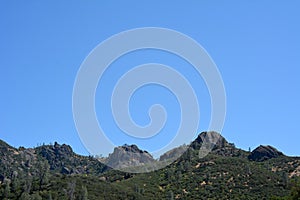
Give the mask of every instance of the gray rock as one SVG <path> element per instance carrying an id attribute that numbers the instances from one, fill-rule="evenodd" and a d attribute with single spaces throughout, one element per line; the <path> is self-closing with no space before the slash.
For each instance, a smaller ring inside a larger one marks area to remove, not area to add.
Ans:
<path id="1" fill-rule="evenodd" d="M 120 169 L 129 167 L 142 166 L 142 165 L 150 163 L 155 162 L 151 154 L 150 154 L 146 151 L 141 150 L 135 145 L 129 145 L 125 144 L 125 145 L 117 147 L 114 150 L 108 157 L 106 161 L 106 164 L 113 168 Z"/>
<path id="2" fill-rule="evenodd" d="M 249 160 L 258 161 L 264 161 L 272 158 L 276 158 L 280 156 L 285 155 L 283 153 L 279 151 L 275 148 L 271 146 L 265 146 L 261 145 L 254 150 L 251 153 L 248 157 Z"/>

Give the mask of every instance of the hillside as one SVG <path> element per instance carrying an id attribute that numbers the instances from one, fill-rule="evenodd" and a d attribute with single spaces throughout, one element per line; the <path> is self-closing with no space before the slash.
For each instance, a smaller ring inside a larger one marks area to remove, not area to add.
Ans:
<path id="1" fill-rule="evenodd" d="M 236 148 L 234 144 L 228 142 L 222 137 L 217 141 L 211 153 L 203 158 L 199 158 L 199 150 L 203 142 L 203 137 L 207 134 L 214 136 L 216 132 L 203 132 L 192 142 L 186 152 L 171 164 L 164 168 L 150 173 L 132 174 L 110 169 L 93 157 L 77 155 L 73 152 L 71 147 L 65 144 L 43 145 L 36 148 L 14 148 L 0 140 L 0 199 L 122 199 L 270 199 L 274 196 L 284 196 L 289 195 L 291 189 L 300 176 L 300 158 L 287 156 L 270 146 L 260 146 L 251 152 Z M 154 161 L 152 157 L 148 152 L 141 150 L 135 145 L 126 145 L 116 148 L 111 157 L 106 159 L 116 164 L 116 159 L 122 158 L 122 164 L 128 164 L 123 152 L 142 152 L 143 156 L 133 161 L 138 166 Z M 162 160 L 167 159 L 171 155 L 181 152 L 184 147 L 169 151 L 159 159 Z"/>

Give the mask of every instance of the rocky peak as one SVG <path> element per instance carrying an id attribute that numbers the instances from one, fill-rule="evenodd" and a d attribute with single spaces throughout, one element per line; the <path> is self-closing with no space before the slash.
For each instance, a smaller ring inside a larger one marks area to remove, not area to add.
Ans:
<path id="1" fill-rule="evenodd" d="M 61 145 L 56 142 L 55 141 L 54 145 L 44 145 L 36 148 L 36 150 L 37 152 L 48 160 L 52 160 L 71 157 L 75 154 L 74 153 L 72 149 L 69 145 L 63 144 Z"/>
<path id="2" fill-rule="evenodd" d="M 50 147 L 57 153 L 63 155 L 73 155 L 74 153 L 71 147 L 71 146 L 65 144 L 59 145 L 56 141 L 53 147 Z"/>
<path id="3" fill-rule="evenodd" d="M 64 144 L 60 144 L 55 141 L 54 145 L 45 145 L 34 148 L 37 155 L 42 157 L 47 160 L 50 166 L 50 170 L 52 170 L 64 174 L 72 174 L 99 173 L 102 171 L 107 169 L 106 166 L 99 162 L 96 158 L 77 155 L 72 149 L 71 146 Z"/>
<path id="4" fill-rule="evenodd" d="M 210 151 L 215 154 L 223 156 L 238 157 L 247 157 L 247 155 L 245 155 L 241 149 L 236 148 L 234 144 L 233 143 L 229 143 L 222 135 L 216 132 L 212 131 L 207 131 L 209 132 L 204 132 L 200 133 L 196 139 L 191 143 L 190 147 L 196 150 L 200 150 L 203 144 L 204 146 L 204 150 L 208 149 L 208 151 Z"/>
<path id="5" fill-rule="evenodd" d="M 125 145 L 114 148 L 114 149 L 113 153 L 109 154 L 109 155 L 105 163 L 111 167 L 118 169 L 130 167 L 141 166 L 145 164 L 154 162 L 155 161 L 151 154 L 150 154 L 146 151 L 141 150 L 135 145 L 129 145 L 125 144 Z"/>
<path id="6" fill-rule="evenodd" d="M 140 150 L 137 146 L 137 145 L 132 144 L 134 145 L 123 144 L 125 145 L 119 147 L 121 148 L 127 152 L 140 153 L 149 153 L 146 151 Z"/>
<path id="7" fill-rule="evenodd" d="M 199 149 L 204 142 L 208 143 L 214 146 L 212 149 L 214 150 L 217 149 L 223 148 L 229 145 L 229 144 L 224 137 L 222 137 L 219 133 L 212 131 L 206 131 L 208 132 L 203 132 L 199 134 L 197 138 L 191 143 L 191 147 L 195 149 Z"/>
<path id="8" fill-rule="evenodd" d="M 283 153 L 279 151 L 275 148 L 271 146 L 267 145 L 267 146 L 260 145 L 260 146 L 253 150 L 249 156 L 247 157 L 251 160 L 256 161 L 262 161 L 273 158 L 276 158 L 280 156 L 285 155 Z"/>

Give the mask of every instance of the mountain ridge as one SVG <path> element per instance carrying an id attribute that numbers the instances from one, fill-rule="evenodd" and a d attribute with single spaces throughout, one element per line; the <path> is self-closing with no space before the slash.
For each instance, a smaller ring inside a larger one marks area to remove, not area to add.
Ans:
<path id="1" fill-rule="evenodd" d="M 235 147 L 234 143 L 230 143 L 220 134 L 213 131 L 206 131 L 200 133 L 197 138 L 188 145 L 183 145 L 176 147 L 161 155 L 158 159 L 154 159 L 152 155 L 145 150 L 141 150 L 135 143 L 130 145 L 126 144 L 115 147 L 113 152 L 106 157 L 99 159 L 98 158 L 93 161 L 99 160 L 103 163 L 117 169 L 130 166 L 137 166 L 149 163 L 150 162 L 167 160 L 167 159 L 175 161 L 183 153 L 189 148 L 199 150 L 205 138 L 209 138 L 213 144 L 212 152 L 216 153 L 223 156 L 231 156 L 239 154 L 247 151 Z M 52 145 L 43 145 L 33 148 L 26 148 L 22 147 L 16 148 L 11 146 L 2 140 L 0 138 L 0 155 L 3 156 L 3 151 L 10 151 L 14 154 L 19 154 L 18 151 L 22 154 L 27 154 L 27 161 L 31 155 L 34 157 L 34 154 L 38 154 L 45 158 L 49 162 L 51 171 L 53 169 L 57 170 L 57 167 L 61 167 L 61 170 L 68 174 L 73 173 L 83 173 L 83 170 L 73 169 L 74 172 L 66 166 L 61 163 L 55 163 L 62 159 L 67 159 L 68 157 L 81 158 L 87 158 L 91 159 L 93 157 L 76 154 L 70 145 L 62 144 L 61 145 L 56 142 Z M 248 155 L 248 159 L 254 161 L 262 161 L 281 156 L 287 156 L 270 145 L 261 145 L 256 148 Z M 134 155 L 143 155 L 139 158 L 126 164 L 128 158 Z M 104 171 L 108 168 L 103 167 Z"/>
<path id="2" fill-rule="evenodd" d="M 181 148 L 182 146 L 186 146 L 194 148 L 199 148 L 199 147 L 203 141 L 203 138 L 208 134 L 206 133 L 218 134 L 219 136 L 219 140 L 212 150 L 215 150 L 215 148 L 219 148 L 223 145 L 227 145 L 228 146 L 232 145 L 236 148 L 234 144 L 229 142 L 220 134 L 214 131 L 204 131 L 200 133 L 199 133 L 197 137 L 188 145 L 184 144 L 173 148 L 169 150 L 170 152 L 178 148 Z M 75 152 L 74 152 L 71 146 L 64 143 L 60 144 L 59 143 L 55 141 L 53 145 L 51 143 L 46 145 L 45 144 L 35 147 L 30 147 L 26 148 L 22 146 L 18 147 L 14 147 L 10 145 L 6 142 L 4 140 L 0 139 L 0 148 L 4 147 L 2 146 L 8 147 L 12 150 L 23 149 L 37 149 L 43 146 L 49 146 L 47 147 L 53 146 L 60 145 L 58 146 L 68 147 L 74 154 L 82 156 L 88 156 L 86 155 L 79 154 Z M 148 153 L 148 152 L 149 151 L 140 149 L 137 144 L 125 144 L 114 148 L 121 148 L 132 147 L 136 149 L 138 151 Z M 260 145 L 255 148 L 252 151 L 260 147 L 270 147 L 276 149 L 278 152 L 283 153 L 279 151 L 275 148 L 275 147 L 269 144 L 265 144 L 267 145 Z M 166 152 L 162 154 L 161 153 L 160 157 L 166 153 L 168 153 Z M 299 157 L 300 155 L 298 156 L 288 156 L 291 157 Z M 240 148 L 238 148 L 244 151 L 248 151 Z M 112 154 L 113 152 L 109 153 Z"/>
<path id="3" fill-rule="evenodd" d="M 140 174 L 123 172 L 112 169 L 101 163 L 97 157 L 79 155 L 73 152 L 71 146 L 64 144 L 44 145 L 34 148 L 15 148 L 0 140 L 0 199 L 55 199 L 71 199 L 71 193 L 74 199 L 82 199 L 82 193 L 90 199 L 269 199 L 273 196 L 284 196 L 289 194 L 290 187 L 300 178 L 300 157 L 288 157 L 273 147 L 267 146 L 259 146 L 251 152 L 237 148 L 216 132 L 202 132 L 182 153 L 177 148 L 181 156 L 162 169 Z M 206 157 L 199 157 L 199 150 L 207 135 L 209 141 L 214 141 L 215 145 Z M 118 152 L 117 155 L 127 151 L 148 155 L 148 152 L 140 149 L 135 145 L 124 145 L 116 148 Z M 166 153 L 166 160 L 170 154 L 176 154 L 176 148 Z M 251 154 L 258 155 L 257 159 L 252 159 Z M 220 138 L 216 142 L 215 138 Z"/>

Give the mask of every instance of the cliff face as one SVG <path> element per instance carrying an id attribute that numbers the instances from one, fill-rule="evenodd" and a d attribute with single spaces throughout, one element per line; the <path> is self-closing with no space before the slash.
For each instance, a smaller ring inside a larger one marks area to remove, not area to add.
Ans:
<path id="1" fill-rule="evenodd" d="M 108 165 L 114 168 L 119 169 L 130 167 L 142 166 L 142 165 L 154 163 L 155 161 L 151 154 L 150 154 L 146 151 L 141 150 L 135 145 L 128 145 L 124 144 L 126 145 L 120 146 L 115 148 L 112 154 L 109 155 L 106 161 L 107 165 Z"/>
<path id="2" fill-rule="evenodd" d="M 196 139 L 192 142 L 190 146 L 194 149 L 199 149 L 204 142 L 209 143 L 213 146 L 212 150 L 223 148 L 229 145 L 225 138 L 218 133 L 213 131 L 208 131 L 210 132 L 204 132 L 200 133 Z"/>

